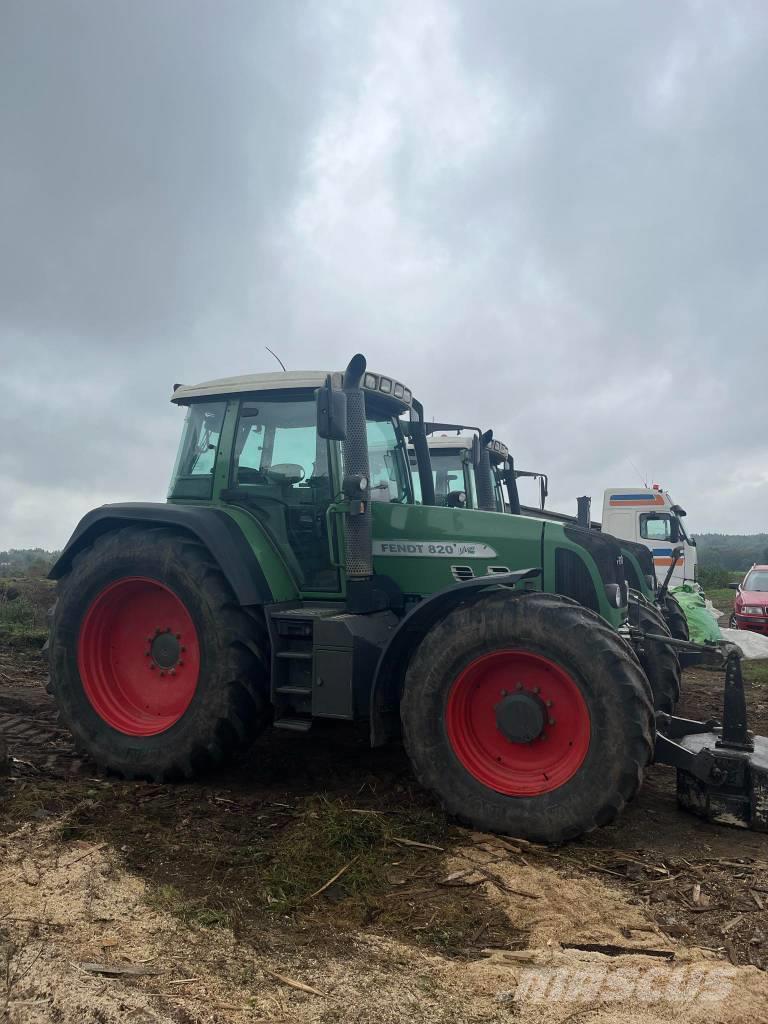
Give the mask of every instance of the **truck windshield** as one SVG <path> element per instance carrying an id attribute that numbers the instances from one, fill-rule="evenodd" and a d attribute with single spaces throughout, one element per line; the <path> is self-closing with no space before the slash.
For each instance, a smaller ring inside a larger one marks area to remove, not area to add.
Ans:
<path id="1" fill-rule="evenodd" d="M 397 420 L 392 417 L 379 417 L 369 413 L 367 417 L 367 435 L 370 470 L 370 500 L 388 502 L 408 502 L 412 500 L 411 478 L 403 435 Z"/>

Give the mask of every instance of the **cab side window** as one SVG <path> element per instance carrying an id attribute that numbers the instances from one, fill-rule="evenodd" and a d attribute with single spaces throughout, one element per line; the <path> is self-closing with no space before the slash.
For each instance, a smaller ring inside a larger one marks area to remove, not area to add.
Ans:
<path id="1" fill-rule="evenodd" d="M 642 538 L 654 541 L 672 541 L 672 524 L 670 515 L 657 513 L 655 514 L 641 514 L 640 519 L 640 535 Z"/>

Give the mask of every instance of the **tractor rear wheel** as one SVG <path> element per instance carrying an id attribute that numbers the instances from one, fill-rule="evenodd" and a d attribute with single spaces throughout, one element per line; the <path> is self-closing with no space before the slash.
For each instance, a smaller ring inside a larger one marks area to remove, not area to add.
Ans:
<path id="1" fill-rule="evenodd" d="M 264 623 L 239 608 L 227 582 L 205 548 L 189 535 L 163 528 L 127 527 L 99 537 L 92 545 L 74 557 L 72 570 L 60 581 L 49 635 L 50 692 L 81 750 L 106 769 L 128 778 L 184 779 L 224 760 L 246 746 L 269 721 L 269 671 L 268 642 Z"/>
<path id="2" fill-rule="evenodd" d="M 682 640 L 689 641 L 690 637 L 688 623 L 682 607 L 677 599 L 672 594 L 667 594 L 662 605 L 662 613 L 666 623 L 673 638 Z"/>
<path id="3" fill-rule="evenodd" d="M 448 812 L 474 827 L 549 842 L 561 842 L 610 822 L 636 793 L 653 750 L 654 722 L 650 688 L 633 651 L 601 617 L 568 598 L 544 593 L 513 594 L 497 592 L 480 596 L 449 612 L 423 639 L 407 669 L 401 708 L 405 744 L 420 783 L 437 794 Z"/>
<path id="4" fill-rule="evenodd" d="M 653 695 L 654 709 L 671 714 L 680 698 L 681 686 L 681 666 L 673 647 L 659 642 L 646 641 L 638 653 L 639 660 L 647 676 Z M 660 610 L 631 591 L 629 615 L 630 622 L 647 633 L 670 636 L 671 632 Z"/>

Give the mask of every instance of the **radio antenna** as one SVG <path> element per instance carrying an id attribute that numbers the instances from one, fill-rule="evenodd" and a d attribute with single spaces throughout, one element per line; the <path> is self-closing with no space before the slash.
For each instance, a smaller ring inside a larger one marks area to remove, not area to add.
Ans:
<path id="1" fill-rule="evenodd" d="M 283 372 L 287 372 L 286 368 L 284 364 L 280 358 L 272 349 L 265 345 L 266 350 L 275 358 L 282 368 Z"/>
<path id="2" fill-rule="evenodd" d="M 643 485 L 647 490 L 648 487 L 647 478 L 645 478 L 636 465 L 633 461 L 628 459 L 632 467 L 638 475 L 642 481 Z"/>

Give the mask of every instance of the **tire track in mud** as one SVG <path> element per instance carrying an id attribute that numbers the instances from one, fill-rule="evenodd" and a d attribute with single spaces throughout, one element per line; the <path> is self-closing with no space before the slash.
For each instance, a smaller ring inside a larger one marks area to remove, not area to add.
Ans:
<path id="1" fill-rule="evenodd" d="M 81 763 L 68 733 L 58 726 L 54 703 L 40 687 L 7 688 L 0 686 L 0 738 L 6 743 L 14 774 L 18 768 L 26 774 L 30 770 L 52 778 L 63 778 L 74 774 Z M 22 763 L 14 767 L 14 760 Z"/>

